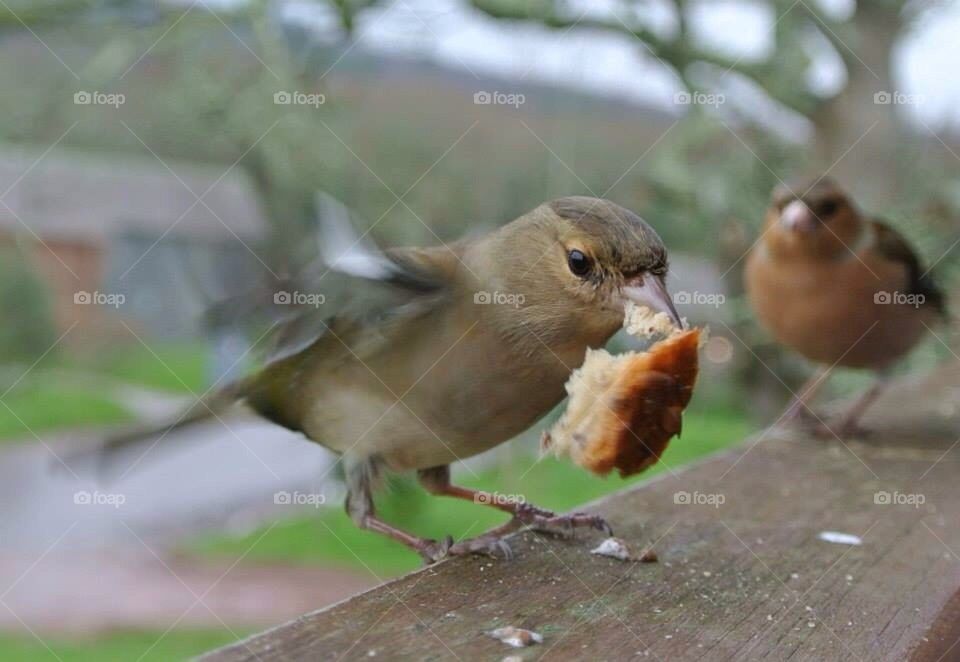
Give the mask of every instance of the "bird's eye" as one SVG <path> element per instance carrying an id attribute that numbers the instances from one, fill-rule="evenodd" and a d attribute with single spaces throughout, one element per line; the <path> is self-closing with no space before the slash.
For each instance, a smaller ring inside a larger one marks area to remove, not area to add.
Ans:
<path id="1" fill-rule="evenodd" d="M 826 200 L 819 205 L 817 209 L 817 214 L 821 217 L 828 217 L 833 215 L 839 208 L 837 201 L 833 200 Z"/>
<path id="2" fill-rule="evenodd" d="M 568 265 L 571 272 L 576 275 L 581 277 L 589 273 L 591 266 L 591 261 L 582 251 L 574 249 L 568 253 Z"/>

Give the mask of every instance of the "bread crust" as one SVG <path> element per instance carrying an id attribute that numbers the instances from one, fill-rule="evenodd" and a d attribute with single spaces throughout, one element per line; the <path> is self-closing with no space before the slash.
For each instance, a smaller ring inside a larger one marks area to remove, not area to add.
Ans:
<path id="1" fill-rule="evenodd" d="M 682 412 L 691 399 L 698 372 L 699 328 L 678 332 L 656 343 L 646 352 L 611 355 L 604 350 L 590 351 L 583 365 L 571 378 L 567 385 L 570 401 L 564 415 L 541 440 L 542 447 L 558 454 L 569 454 L 575 463 L 597 474 L 606 475 L 616 468 L 621 476 L 635 475 L 657 462 L 673 436 L 681 434 Z"/>

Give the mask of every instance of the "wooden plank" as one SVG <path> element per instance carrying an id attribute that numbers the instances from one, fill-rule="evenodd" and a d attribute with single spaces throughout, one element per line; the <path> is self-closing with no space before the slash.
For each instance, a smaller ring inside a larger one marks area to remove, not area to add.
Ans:
<path id="1" fill-rule="evenodd" d="M 639 548 L 653 541 L 660 563 L 625 563 L 588 554 L 598 536 L 566 541 L 525 532 L 511 541 L 517 558 L 510 562 L 479 558 L 456 559 L 432 566 L 204 657 L 209 661 L 304 659 L 500 659 L 515 652 L 525 658 L 620 660 L 637 656 L 668 660 L 798 659 L 803 660 L 935 660 L 959 654 L 957 615 L 960 607 L 960 466 L 960 369 L 948 369 L 926 379 L 898 384 L 878 405 L 869 423 L 877 432 L 866 442 L 820 441 L 780 430 L 758 435 L 739 448 L 592 504 L 589 509 L 605 514 L 619 535 Z M 519 652 L 483 635 L 484 631 L 508 624 L 541 632 L 544 643 Z M 860 536 L 862 545 L 828 543 L 817 536 L 827 530 Z M 720 503 L 684 503 L 683 494 Z"/>

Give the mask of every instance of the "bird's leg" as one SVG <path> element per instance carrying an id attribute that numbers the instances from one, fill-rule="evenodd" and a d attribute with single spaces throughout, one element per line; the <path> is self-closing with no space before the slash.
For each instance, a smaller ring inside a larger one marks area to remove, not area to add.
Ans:
<path id="1" fill-rule="evenodd" d="M 359 528 L 378 532 L 391 538 L 414 550 L 429 563 L 437 561 L 446 556 L 453 543 L 452 538 L 448 537 L 441 541 L 432 540 L 416 536 L 391 525 L 376 517 L 374 504 L 368 485 L 349 486 L 345 504 L 347 513 Z"/>
<path id="2" fill-rule="evenodd" d="M 347 488 L 346 509 L 349 516 L 361 528 L 378 532 L 391 538 L 414 550 L 428 563 L 436 562 L 448 556 L 474 554 L 500 555 L 506 558 L 513 557 L 510 549 L 500 538 L 520 528 L 513 520 L 483 536 L 454 543 L 450 535 L 439 541 L 419 537 L 389 524 L 376 517 L 372 493 L 372 475 L 376 473 L 376 464 L 369 461 L 353 462 L 348 461 L 346 475 Z"/>
<path id="3" fill-rule="evenodd" d="M 865 436 L 869 432 L 859 426 L 859 421 L 867 409 L 871 406 L 887 385 L 887 380 L 886 376 L 880 376 L 861 396 L 840 415 L 838 423 L 835 427 L 836 435 L 842 438 L 859 437 Z"/>
<path id="4" fill-rule="evenodd" d="M 481 537 L 496 536 L 500 537 L 521 527 L 528 527 L 535 530 L 567 536 L 571 536 L 576 528 L 586 527 L 599 530 L 609 535 L 613 534 L 611 527 L 602 517 L 583 513 L 575 513 L 560 515 L 516 499 L 502 498 L 498 495 L 462 487 L 451 484 L 449 466 L 440 466 L 418 471 L 418 477 L 421 483 L 428 492 L 435 495 L 447 496 L 472 501 L 478 504 L 490 506 L 512 515 L 512 519 L 500 529 L 496 529 Z"/>
<path id="5" fill-rule="evenodd" d="M 453 539 L 449 536 L 440 541 L 420 537 L 393 526 L 376 517 L 375 506 L 372 496 L 372 485 L 378 472 L 377 461 L 369 458 L 360 460 L 349 458 L 344 458 L 347 493 L 345 504 L 346 512 L 358 527 L 383 534 L 401 543 L 417 552 L 429 564 L 447 556 L 453 545 Z"/>
<path id="6" fill-rule="evenodd" d="M 826 381 L 829 370 L 825 367 L 820 367 L 814 373 L 802 386 L 794 396 L 790 404 L 777 420 L 781 423 L 800 421 L 810 424 L 819 423 L 818 419 L 812 412 L 808 404 Z"/>

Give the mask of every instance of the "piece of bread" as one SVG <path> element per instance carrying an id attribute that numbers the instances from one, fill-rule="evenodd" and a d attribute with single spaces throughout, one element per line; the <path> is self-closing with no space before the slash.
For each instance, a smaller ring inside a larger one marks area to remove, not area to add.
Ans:
<path id="1" fill-rule="evenodd" d="M 629 352 L 613 356 L 604 350 L 589 350 L 582 366 L 572 374 L 566 385 L 569 400 L 565 413 L 549 432 L 544 432 L 541 447 L 558 455 L 569 455 L 575 463 L 603 476 L 616 468 L 622 477 L 636 474 L 656 462 L 672 437 L 681 431 L 683 411 L 691 398 L 698 371 L 699 329 L 679 330 L 670 325 L 673 333 L 644 352 Z M 625 327 L 648 335 L 663 331 L 662 321 L 641 311 L 628 310 Z"/>

